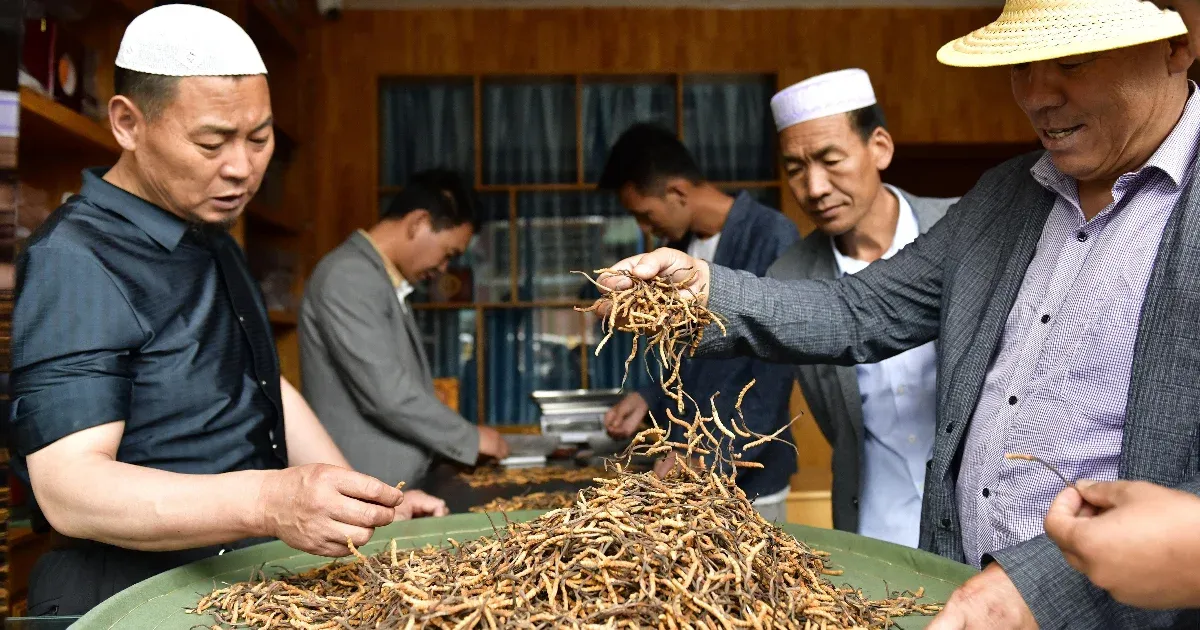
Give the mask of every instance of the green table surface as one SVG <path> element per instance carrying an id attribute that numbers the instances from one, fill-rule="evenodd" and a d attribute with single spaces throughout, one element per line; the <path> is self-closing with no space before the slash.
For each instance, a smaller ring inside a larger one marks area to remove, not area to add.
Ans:
<path id="1" fill-rule="evenodd" d="M 172 570 L 130 587 L 104 602 L 73 625 L 71 630 L 128 629 L 146 630 L 157 629 L 186 630 L 212 623 L 212 617 L 186 614 L 184 610 L 195 605 L 199 598 L 219 585 L 248 579 L 257 568 L 266 565 L 268 576 L 279 570 L 295 571 L 317 567 L 330 560 L 295 551 L 280 542 L 272 542 L 214 557 Z M 784 529 L 813 548 L 831 553 L 831 567 L 844 569 L 844 575 L 829 578 L 837 585 L 848 584 L 861 589 L 871 598 L 883 597 L 887 591 L 913 590 L 924 586 L 928 601 L 943 602 L 955 588 L 976 572 L 972 568 L 925 552 L 844 532 L 787 524 Z M 402 548 L 442 543 L 449 537 L 461 541 L 493 534 L 492 526 L 485 514 L 460 514 L 437 519 L 429 518 L 397 523 L 378 530 L 371 542 L 362 548 L 364 554 L 380 552 L 393 537 Z M 931 618 L 918 616 L 898 619 L 897 626 L 905 630 L 924 628 Z M 530 520 L 543 512 L 537 511 L 508 513 L 510 520 Z M 493 514 L 491 518 L 501 525 L 504 517 Z"/>

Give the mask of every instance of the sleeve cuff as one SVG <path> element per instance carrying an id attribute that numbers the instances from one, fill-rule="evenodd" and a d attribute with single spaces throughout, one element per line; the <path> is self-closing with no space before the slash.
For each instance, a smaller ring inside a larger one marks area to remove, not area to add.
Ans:
<path id="1" fill-rule="evenodd" d="M 1026 542 L 994 552 L 983 558 L 984 566 L 992 559 L 999 564 L 1016 587 L 1033 614 L 1040 628 L 1093 627 L 1105 627 L 1115 611 L 1116 604 L 1105 592 L 1091 584 L 1086 577 L 1074 570 L 1066 561 L 1061 552 L 1045 534 Z"/>
<path id="2" fill-rule="evenodd" d="M 103 376 L 69 381 L 17 397 L 12 404 L 11 415 L 15 446 L 19 455 L 26 456 L 66 436 L 83 430 L 117 421 L 127 420 L 129 416 L 132 384 L 128 379 L 112 376 Z"/>

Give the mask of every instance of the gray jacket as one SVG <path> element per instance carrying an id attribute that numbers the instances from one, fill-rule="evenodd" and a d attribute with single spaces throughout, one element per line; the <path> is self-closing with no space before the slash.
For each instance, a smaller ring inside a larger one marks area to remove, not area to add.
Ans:
<path id="1" fill-rule="evenodd" d="M 392 485 L 402 480 L 411 486 L 422 479 L 435 454 L 469 465 L 477 460 L 479 440 L 477 427 L 441 402 L 435 394 L 432 374 L 414 315 L 401 306 L 382 260 L 368 240 L 357 232 L 318 263 L 306 287 L 300 311 L 299 326 L 303 394 L 354 468 Z"/>
<path id="2" fill-rule="evenodd" d="M 833 524 L 836 529 L 853 532 L 858 531 L 859 517 L 858 496 L 861 482 L 862 456 L 864 445 L 864 421 L 856 371 L 853 366 L 824 365 L 797 365 L 795 375 L 814 420 L 833 449 L 832 460 L 833 483 L 832 494 Z M 767 277 L 785 280 L 820 279 L 836 279 L 840 276 L 827 234 L 815 231 L 783 254 L 768 270 Z M 943 217 L 956 198 L 932 198 L 918 197 L 901 190 L 916 216 L 920 233 L 924 234 Z"/>
<path id="3" fill-rule="evenodd" d="M 729 335 L 707 334 L 698 353 L 707 356 L 746 353 L 783 363 L 874 363 L 937 338 L 938 344 L 937 428 L 933 456 L 928 466 L 922 513 L 921 548 L 964 562 L 956 494 L 959 456 L 989 365 L 1055 199 L 1029 172 L 1041 151 L 1008 161 L 989 172 L 927 233 L 892 258 L 837 281 L 780 282 L 714 266 L 709 306 L 729 319 Z M 1200 353 L 1200 251 L 1194 236 L 1200 233 L 1200 190 L 1196 185 L 1198 167 L 1193 164 L 1187 187 L 1166 226 L 1146 292 L 1131 371 L 1119 472 L 1121 478 L 1145 480 L 1200 494 Z M 1200 628 L 1200 611 L 1145 611 L 1123 606 L 1071 568 L 1053 542 L 1044 535 L 991 554 L 1011 578 L 1043 630 L 1066 628 Z"/>

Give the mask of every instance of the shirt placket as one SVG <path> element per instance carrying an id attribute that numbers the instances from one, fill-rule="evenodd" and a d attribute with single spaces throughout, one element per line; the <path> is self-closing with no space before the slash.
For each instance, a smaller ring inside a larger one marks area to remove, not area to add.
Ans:
<path id="1" fill-rule="evenodd" d="M 1107 222 L 1106 216 L 1085 224 L 1081 213 L 1073 228 L 1073 234 L 1056 240 L 1063 244 L 1042 300 L 1025 322 L 1025 334 L 996 425 L 1003 434 L 995 443 L 1000 448 L 999 452 L 989 453 L 990 460 L 999 465 L 989 468 L 989 477 L 983 485 L 984 511 L 991 526 L 991 550 L 1004 548 L 1018 541 L 1010 540 L 1004 525 L 1010 518 L 1003 481 L 1006 464 L 1003 455 L 1015 447 L 1011 439 L 1013 426 L 1022 421 L 1021 407 L 1037 374 L 1056 357 L 1050 355 L 1057 351 L 1047 346 L 1047 341 L 1054 328 L 1055 322 L 1096 242 L 1096 237 Z"/>

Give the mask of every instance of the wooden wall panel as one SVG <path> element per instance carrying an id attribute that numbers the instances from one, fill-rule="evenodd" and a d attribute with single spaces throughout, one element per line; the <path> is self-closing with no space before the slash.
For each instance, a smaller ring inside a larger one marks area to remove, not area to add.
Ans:
<path id="1" fill-rule="evenodd" d="M 994 19 L 997 9 L 931 9 L 909 8 L 747 10 L 582 8 L 578 9 L 540 9 L 349 11 L 338 22 L 326 22 L 308 32 L 315 91 L 313 118 L 317 160 L 313 184 L 318 217 L 316 252 L 328 252 L 352 231 L 373 221 L 376 200 L 378 140 L 377 85 L 380 76 L 427 75 L 703 72 L 766 72 L 801 77 L 847 67 L 862 67 L 870 73 L 898 144 L 1027 142 L 1034 140 L 1027 121 L 1013 103 L 1005 69 L 955 69 L 937 64 L 934 54 L 942 44 Z"/>

